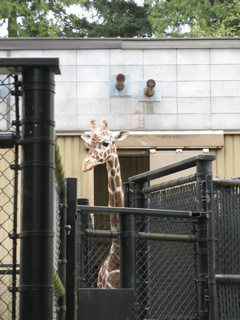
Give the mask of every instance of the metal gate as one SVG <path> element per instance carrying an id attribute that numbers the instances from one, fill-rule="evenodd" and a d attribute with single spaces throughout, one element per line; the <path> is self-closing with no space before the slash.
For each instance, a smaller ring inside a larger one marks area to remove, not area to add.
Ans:
<path id="1" fill-rule="evenodd" d="M 130 178 L 129 183 L 125 187 L 125 206 L 130 208 L 111 208 L 79 206 L 81 221 L 79 228 L 80 253 L 82 259 L 79 260 L 79 280 L 78 287 L 92 288 L 96 286 L 97 273 L 111 242 L 110 237 L 119 237 L 122 249 L 121 264 L 121 280 L 122 288 L 134 288 L 136 294 L 135 307 L 135 319 L 150 320 L 150 319 L 179 320 L 207 319 L 226 320 L 240 319 L 239 302 L 240 277 L 239 250 L 240 237 L 239 232 L 239 193 L 240 179 L 226 180 L 212 179 L 212 168 L 211 163 L 215 157 L 200 155 L 160 169 L 144 173 Z M 121 229 L 118 234 L 94 230 L 93 214 L 90 218 L 89 212 L 94 212 L 100 214 L 111 212 L 119 213 L 121 217 L 121 225 L 128 228 L 128 230 Z M 148 186 L 150 181 L 191 167 L 196 167 L 196 174 L 160 184 Z M 132 252 L 133 257 L 127 254 L 124 250 Z M 128 221 L 127 227 L 123 221 Z M 123 242 L 127 241 L 128 247 Z"/>
<path id="2" fill-rule="evenodd" d="M 214 238 L 213 233 L 212 190 L 211 162 L 214 158 L 210 156 L 198 156 L 152 172 L 130 178 L 143 193 L 140 200 L 138 200 L 138 206 L 144 206 L 148 208 L 159 208 L 169 210 L 184 210 L 193 212 L 191 219 L 162 218 L 152 219 L 139 228 L 145 228 L 147 232 L 172 235 L 173 239 L 163 242 L 157 242 L 152 239 L 145 243 L 147 255 L 143 255 L 148 266 L 146 269 L 148 273 L 145 288 L 147 299 L 148 307 L 143 306 L 140 319 L 208 319 L 209 315 L 212 320 L 216 313 L 216 290 L 213 276 L 214 264 Z M 149 187 L 146 182 L 196 166 L 196 174 Z M 179 239 L 174 240 L 174 235 L 184 235 L 195 236 L 196 240 L 189 243 L 184 242 Z M 142 292 L 142 286 L 141 275 L 137 291 Z M 209 291 L 209 281 L 213 285 Z M 139 304 L 141 304 L 141 296 L 139 292 Z"/>
<path id="3" fill-rule="evenodd" d="M 218 312 L 218 319 L 225 320 L 236 319 L 240 319 L 240 237 L 240 179 L 234 179 L 229 180 L 221 179 L 214 179 L 214 200 L 215 230 L 216 240 L 216 270 L 217 290 Z"/>

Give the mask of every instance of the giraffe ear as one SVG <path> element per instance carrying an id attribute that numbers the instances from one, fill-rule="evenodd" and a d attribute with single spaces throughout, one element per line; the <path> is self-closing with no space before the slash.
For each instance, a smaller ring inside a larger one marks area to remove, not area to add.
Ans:
<path id="1" fill-rule="evenodd" d="M 112 139 L 113 143 L 117 142 L 118 141 L 122 141 L 127 138 L 127 137 L 129 134 L 129 132 L 127 131 L 121 131 L 115 134 L 113 134 L 113 138 Z"/>
<path id="2" fill-rule="evenodd" d="M 82 138 L 89 146 L 91 141 L 90 134 L 84 133 L 86 134 L 82 134 L 81 136 L 81 140 Z"/>

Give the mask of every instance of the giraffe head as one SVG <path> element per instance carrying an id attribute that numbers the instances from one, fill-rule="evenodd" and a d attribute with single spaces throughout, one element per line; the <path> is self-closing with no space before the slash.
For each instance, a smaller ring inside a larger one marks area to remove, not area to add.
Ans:
<path id="1" fill-rule="evenodd" d="M 100 164 L 106 163 L 111 160 L 114 155 L 116 155 L 116 148 L 115 144 L 117 141 L 121 141 L 125 139 L 128 135 L 128 131 L 121 131 L 115 134 L 110 131 L 108 127 L 108 121 L 104 120 L 101 128 L 97 127 L 95 120 L 91 120 L 91 130 L 90 134 L 85 134 L 80 137 L 86 142 L 89 147 L 89 150 L 87 155 L 83 162 L 82 169 L 85 172 L 90 170 L 96 166 Z"/>

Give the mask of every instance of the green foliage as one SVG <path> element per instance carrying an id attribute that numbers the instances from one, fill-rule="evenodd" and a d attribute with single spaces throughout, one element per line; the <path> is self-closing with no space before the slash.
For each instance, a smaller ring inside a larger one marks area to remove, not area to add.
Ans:
<path id="1" fill-rule="evenodd" d="M 203 36 L 207 37 L 222 36 L 240 36 L 240 4 L 239 0 L 161 0 L 146 0 L 146 2 L 149 6 L 149 20 L 153 27 L 154 33 L 158 36 L 163 36 L 180 37 L 187 36 L 198 37 Z"/>
<path id="2" fill-rule="evenodd" d="M 9 37 L 53 37 L 59 35 L 59 27 L 61 26 L 63 18 L 66 14 L 66 8 L 73 4 L 77 4 L 82 5 L 84 2 L 84 0 L 0 0 L 0 26 L 7 21 L 8 23 L 8 33 Z"/>
<path id="3" fill-rule="evenodd" d="M 148 21 L 147 14 L 148 5 L 141 6 L 132 0 L 87 0 L 84 7 L 91 16 L 90 21 L 85 18 L 83 19 L 79 19 L 73 15 L 69 16 L 65 21 L 65 26 L 64 33 L 68 36 L 75 36 L 102 37 L 115 37 L 152 36 L 152 29 Z"/>
<path id="4" fill-rule="evenodd" d="M 229 2 L 227 1 L 223 3 L 218 3 L 215 8 L 216 15 L 218 19 L 216 19 L 215 23 L 211 24 L 206 33 L 206 30 L 202 29 L 198 26 L 193 28 L 193 33 L 197 36 L 206 36 L 204 35 L 210 36 L 229 37 L 240 36 L 240 4 L 239 0 L 234 0 Z"/>

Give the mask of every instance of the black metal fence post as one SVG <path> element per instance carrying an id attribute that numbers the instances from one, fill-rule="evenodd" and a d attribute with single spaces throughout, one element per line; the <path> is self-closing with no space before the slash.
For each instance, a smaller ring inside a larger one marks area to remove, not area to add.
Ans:
<path id="1" fill-rule="evenodd" d="M 67 283 L 66 279 L 67 261 L 67 232 L 66 228 L 67 224 L 67 191 L 66 189 L 62 191 L 61 191 L 59 196 L 60 206 L 60 237 L 61 241 L 60 244 L 60 248 L 58 264 L 58 273 L 62 283 L 63 287 L 66 288 L 66 283 Z M 58 298 L 58 320 L 65 320 L 66 318 L 67 307 L 66 302 L 66 296 L 64 293 L 64 295 Z"/>
<path id="2" fill-rule="evenodd" d="M 54 72 L 47 68 L 30 66 L 23 71 L 23 100 L 22 123 L 22 202 L 21 231 L 20 235 L 21 243 L 20 259 L 21 263 L 20 270 L 20 320 L 32 319 L 37 320 L 52 320 L 53 309 L 53 208 L 54 146 L 54 111 L 53 107 L 55 82 L 54 81 Z"/>
<path id="3" fill-rule="evenodd" d="M 217 299 L 216 274 L 216 248 L 215 225 L 215 220 L 213 206 L 213 182 L 211 173 L 206 176 L 206 190 L 207 202 L 206 206 L 208 217 L 208 276 L 209 298 L 209 312 L 210 320 L 218 320 Z"/>
<path id="4" fill-rule="evenodd" d="M 86 283 L 84 266 L 84 262 L 87 258 L 85 254 L 84 241 L 84 237 L 87 221 L 87 214 L 80 212 L 78 212 L 77 225 L 78 223 L 78 233 L 77 237 L 78 241 L 77 254 L 77 289 L 84 288 Z M 89 205 L 89 200 L 85 198 L 81 198 L 77 200 L 78 205 Z"/>
<path id="5" fill-rule="evenodd" d="M 135 290 L 136 286 L 136 227 L 135 214 L 120 215 L 120 288 L 131 288 Z M 124 187 L 125 203 L 127 207 L 129 204 L 129 185 L 125 183 Z"/>
<path id="6" fill-rule="evenodd" d="M 66 299 L 67 309 L 66 320 L 77 320 L 77 210 L 77 179 L 73 178 L 67 178 L 67 205 L 68 203 L 67 212 L 67 263 L 66 286 L 66 294 L 67 292 Z"/>
<path id="7" fill-rule="evenodd" d="M 209 320 L 207 319 L 216 320 L 217 318 L 216 290 L 215 273 L 215 255 L 214 220 L 212 206 L 212 194 L 213 190 L 212 183 L 212 161 L 198 161 L 197 163 L 197 206 L 199 211 L 204 213 L 206 213 L 199 218 L 199 255 L 198 259 L 199 263 L 198 272 L 198 297 L 199 301 L 198 306 L 199 319 L 202 320 Z"/>
<path id="8" fill-rule="evenodd" d="M 16 296 L 17 288 L 17 237 L 18 203 L 18 170 L 20 169 L 19 162 L 19 147 L 17 143 L 15 146 L 15 156 L 13 170 L 14 168 L 14 203 L 13 226 L 13 232 L 12 236 L 13 244 L 13 259 L 12 266 L 13 264 L 12 281 L 12 319 L 16 319 L 17 314 L 16 310 L 16 306 L 17 294 Z M 14 81 L 15 89 L 12 93 L 15 97 L 15 121 L 12 122 L 16 127 L 16 139 L 19 140 L 20 138 L 20 117 L 19 98 L 22 94 L 22 91 L 20 90 L 21 84 L 17 75 L 14 75 Z"/>
<path id="9" fill-rule="evenodd" d="M 141 242 L 137 240 L 135 243 L 135 256 L 136 261 L 141 261 L 142 263 L 141 270 L 142 271 L 138 270 L 138 265 L 136 265 L 135 276 L 135 289 L 136 293 L 135 294 L 136 298 L 141 296 L 141 299 L 136 299 L 135 303 L 136 317 L 140 320 L 144 319 L 149 317 L 149 310 L 148 305 L 149 303 L 147 278 L 148 272 L 148 268 L 147 263 L 148 257 L 147 251 L 148 243 L 146 242 Z M 144 180 L 141 180 L 136 183 L 132 182 L 129 184 L 133 184 L 133 192 L 131 204 L 134 208 L 147 208 L 147 202 L 143 192 L 143 188 L 147 186 L 148 182 Z M 135 225 L 136 231 L 146 231 L 145 225 L 147 225 L 146 221 L 147 217 L 138 217 L 137 221 L 135 216 Z M 137 292 L 141 289 L 141 293 Z"/>

